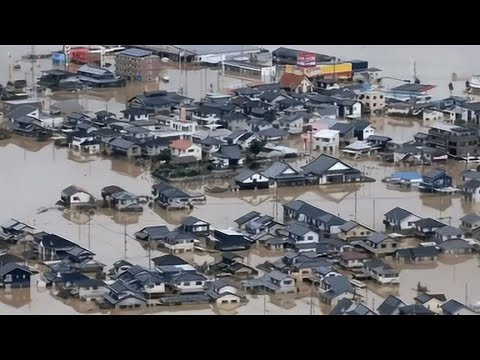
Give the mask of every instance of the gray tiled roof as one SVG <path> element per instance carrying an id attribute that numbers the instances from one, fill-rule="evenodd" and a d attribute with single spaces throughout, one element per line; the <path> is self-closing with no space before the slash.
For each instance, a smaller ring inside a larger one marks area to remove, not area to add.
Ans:
<path id="1" fill-rule="evenodd" d="M 401 221 L 409 216 L 413 214 L 409 211 L 401 208 L 399 207 L 395 207 L 395 208 L 389 211 L 385 214 L 385 216 L 388 220 L 392 220 L 397 222 Z"/>
<path id="2" fill-rule="evenodd" d="M 383 301 L 377 309 L 377 310 L 380 315 L 392 315 L 394 311 L 400 307 L 405 305 L 405 304 L 402 300 L 397 297 L 390 295 Z"/>
<path id="3" fill-rule="evenodd" d="M 467 224 L 474 224 L 480 221 L 480 216 L 474 213 L 472 213 L 466 215 L 460 219 L 463 222 Z"/>

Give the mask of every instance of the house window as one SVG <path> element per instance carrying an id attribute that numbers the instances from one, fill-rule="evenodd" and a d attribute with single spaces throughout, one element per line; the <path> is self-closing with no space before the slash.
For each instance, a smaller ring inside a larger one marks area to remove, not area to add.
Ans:
<path id="1" fill-rule="evenodd" d="M 184 281 L 183 286 L 190 286 L 190 282 L 185 282 Z"/>
<path id="2" fill-rule="evenodd" d="M 381 95 L 380 94 L 379 99 L 383 99 L 383 95 Z"/>
<path id="3" fill-rule="evenodd" d="M 392 248 L 396 248 L 397 247 L 397 243 L 392 243 Z"/>
<path id="4" fill-rule="evenodd" d="M 356 236 L 356 232 L 354 232 L 353 231 L 352 236 Z"/>
<path id="5" fill-rule="evenodd" d="M 188 153 L 192 153 L 196 150 L 194 149 L 190 149 L 189 148 Z"/>
<path id="6" fill-rule="evenodd" d="M 72 200 L 76 201 L 80 201 L 80 198 L 77 196 L 76 196 L 72 198 L 74 199 Z"/>
<path id="7" fill-rule="evenodd" d="M 227 304 L 228 302 L 228 300 L 222 300 L 221 303 L 223 304 Z"/>
<path id="8" fill-rule="evenodd" d="M 309 240 L 313 240 L 314 237 L 312 236 L 308 236 L 307 239 Z"/>
<path id="9" fill-rule="evenodd" d="M 284 285 L 291 285 L 292 284 L 292 280 L 286 280 L 282 283 L 284 283 Z"/>
<path id="10" fill-rule="evenodd" d="M 369 235 L 372 233 L 369 231 L 367 231 L 366 234 Z"/>
<path id="11" fill-rule="evenodd" d="M 366 234 L 363 232 L 361 232 L 360 235 L 362 235 L 362 236 Z"/>
<path id="12" fill-rule="evenodd" d="M 199 285 L 203 285 L 203 282 L 202 281 L 198 281 L 194 284 Z"/>
<path id="13" fill-rule="evenodd" d="M 5 282 L 11 282 L 13 281 L 12 276 L 11 274 L 7 274 L 6 276 L 5 274 Z"/>
<path id="14" fill-rule="evenodd" d="M 386 244 L 381 244 L 381 248 L 383 249 L 386 248 Z"/>

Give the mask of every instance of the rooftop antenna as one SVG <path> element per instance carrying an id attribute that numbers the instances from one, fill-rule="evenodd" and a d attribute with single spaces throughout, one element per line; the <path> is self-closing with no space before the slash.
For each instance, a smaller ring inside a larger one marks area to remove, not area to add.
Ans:
<path id="1" fill-rule="evenodd" d="M 411 83 L 418 84 L 420 83 L 420 80 L 418 79 L 416 67 L 416 61 L 414 57 L 411 57 L 410 61 L 411 75 L 411 79 L 412 77 Z"/>

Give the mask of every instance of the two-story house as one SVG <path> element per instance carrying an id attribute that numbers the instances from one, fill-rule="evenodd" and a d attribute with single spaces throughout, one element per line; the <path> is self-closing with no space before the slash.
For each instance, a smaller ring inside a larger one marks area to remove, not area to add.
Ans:
<path id="1" fill-rule="evenodd" d="M 375 232 L 369 236 L 363 241 L 359 243 L 360 246 L 377 256 L 392 254 L 397 250 L 398 246 L 398 241 L 381 232 Z"/>

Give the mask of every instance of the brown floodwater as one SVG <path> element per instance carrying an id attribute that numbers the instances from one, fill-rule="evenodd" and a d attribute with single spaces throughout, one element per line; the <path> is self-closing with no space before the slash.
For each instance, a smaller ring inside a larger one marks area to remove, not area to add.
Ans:
<path id="1" fill-rule="evenodd" d="M 0 178 L 0 219 L 13 217 L 26 222 L 41 230 L 57 233 L 90 248 L 97 254 L 96 259 L 110 267 L 116 260 L 123 258 L 148 267 L 148 249 L 132 238 L 134 233 L 145 226 L 167 224 L 171 229 L 190 214 L 210 222 L 217 228 L 235 227 L 234 220 L 253 209 L 282 221 L 282 204 L 293 199 L 300 199 L 347 219 L 354 218 L 381 231 L 383 214 L 398 205 L 425 217 L 442 218 L 456 227 L 462 214 L 480 210 L 478 205 L 464 202 L 461 197 L 420 194 L 415 191 L 401 191 L 387 186 L 380 180 L 396 171 L 427 171 L 431 168 L 402 168 L 380 163 L 374 157 L 347 161 L 375 179 L 375 183 L 340 186 L 285 188 L 255 191 L 230 192 L 207 197 L 207 204 L 198 206 L 189 212 L 169 212 L 156 208 L 148 208 L 141 214 L 124 214 L 100 211 L 91 216 L 89 229 L 89 219 L 74 213 L 53 208 L 63 188 L 73 184 L 83 187 L 98 198 L 103 186 L 115 184 L 139 195 L 149 195 L 154 182 L 145 168 L 123 159 L 95 157 L 91 160 L 76 157 L 48 142 L 38 142 L 15 136 L 11 139 L 0 142 L 0 163 L 3 169 Z M 447 87 L 452 71 L 463 76 L 461 82 L 477 70 L 472 53 L 478 55 L 480 47 L 459 46 L 453 52 L 450 47 L 387 47 L 365 46 L 339 47 L 311 45 L 302 47 L 308 50 L 336 54 L 341 57 L 356 57 L 370 59 L 371 66 L 384 67 L 386 75 L 408 76 L 409 72 L 409 56 L 415 56 L 420 77 L 439 86 L 437 94 L 448 95 Z M 144 83 L 133 82 L 124 88 L 95 90 L 77 93 L 57 93 L 44 100 L 46 106 L 58 100 L 76 99 L 88 111 L 109 110 L 117 113 L 124 108 L 127 100 L 143 91 L 159 89 L 175 90 L 183 86 L 185 95 L 198 99 L 207 92 L 246 85 L 246 81 L 219 76 L 216 70 L 197 68 L 184 72 L 170 66 L 165 69 L 170 75 L 170 83 Z M 430 289 L 464 301 L 466 292 L 469 304 L 480 300 L 480 289 L 475 280 L 479 273 L 476 257 L 444 257 L 432 266 L 405 266 L 401 273 L 401 284 L 396 290 L 405 301 L 411 301 L 418 280 Z M 327 311 L 318 307 L 318 299 L 312 309 L 309 296 L 294 300 L 258 296 L 236 309 L 219 309 L 213 306 L 152 308 L 140 313 L 181 314 L 315 314 Z M 29 291 L 13 289 L 11 293 L 0 292 L 0 314 L 63 314 L 92 313 L 90 305 L 61 300 L 51 295 L 49 290 L 40 290 L 33 286 Z M 375 117 L 371 119 L 378 133 L 386 134 L 399 142 L 410 140 L 416 132 L 425 130 L 420 120 L 388 117 Z M 28 46 L 9 47 L 0 45 L 0 82 L 5 83 L 8 79 L 8 51 L 12 51 L 13 61 L 30 51 Z M 268 253 L 263 249 L 252 249 L 244 260 L 252 266 L 278 258 L 279 254 Z M 388 291 L 372 287 L 373 292 L 367 290 L 363 300 L 369 307 L 376 308 Z M 447 169 L 459 182 L 459 172 L 476 165 L 449 161 L 435 166 Z M 213 261 L 212 254 L 196 253 L 188 260 L 200 264 Z M 22 62 L 22 70 L 14 72 L 14 79 L 32 78 L 28 63 Z M 53 67 L 49 59 L 38 62 L 34 72 Z M 37 53 L 58 50 L 59 46 L 37 46 Z M 297 138 L 284 143 L 302 150 L 302 143 Z M 202 185 L 190 181 L 184 186 L 191 190 L 200 190 Z M 435 67 L 425 60 L 437 53 Z M 455 83 L 455 94 L 462 94 L 460 83 Z M 163 254 L 157 250 L 151 250 L 151 257 Z M 298 163 L 303 164 L 309 159 L 303 157 Z"/>

